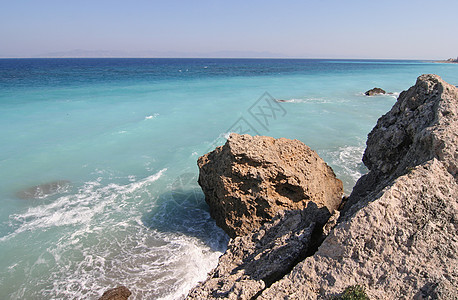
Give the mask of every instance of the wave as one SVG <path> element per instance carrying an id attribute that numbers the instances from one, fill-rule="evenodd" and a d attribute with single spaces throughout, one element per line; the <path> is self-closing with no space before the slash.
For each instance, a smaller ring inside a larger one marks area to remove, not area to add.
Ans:
<path id="1" fill-rule="evenodd" d="M 226 235 L 219 229 L 207 210 L 200 205 L 191 207 L 177 206 L 157 191 L 158 186 L 152 184 L 165 175 L 167 169 L 163 169 L 141 180 L 136 180 L 132 175 L 128 178 L 131 182 L 123 185 L 115 183 L 103 184 L 103 176 L 86 183 L 74 194 L 63 196 L 51 203 L 30 208 L 26 212 L 10 216 L 11 226 L 16 229 L 10 234 L 0 239 L 2 252 L 26 251 L 28 260 L 17 261 L 5 259 L 6 266 L 0 270 L 0 278 L 14 278 L 18 285 L 11 289 L 8 297 L 12 299 L 80 299 L 97 298 L 107 289 L 122 284 L 128 286 L 134 294 L 128 299 L 175 299 L 184 297 L 191 287 L 206 278 L 207 274 L 216 264 L 219 257 L 225 249 Z M 30 239 L 41 240 L 34 249 L 21 249 L 24 241 Z M 154 219 L 151 227 L 144 222 L 147 218 Z M 210 240 L 218 245 L 209 245 L 205 239 Z M 198 238 L 204 234 L 206 238 Z M 180 229 L 174 231 L 174 226 Z"/>
<path id="2" fill-rule="evenodd" d="M 159 114 L 158 113 L 154 113 L 156 114 L 146 116 L 145 119 L 146 120 L 153 119 L 159 116 Z"/>
<path id="3" fill-rule="evenodd" d="M 365 146 L 363 145 L 359 145 L 357 146 L 343 146 L 329 152 L 323 155 L 329 157 L 334 170 L 338 178 L 341 179 L 344 185 L 344 189 L 346 193 L 350 193 L 356 181 L 364 174 L 368 172 L 362 161 L 362 157 L 364 152 Z"/>
<path id="4" fill-rule="evenodd" d="M 330 103 L 331 101 L 330 99 L 322 98 L 315 98 L 311 97 L 313 98 L 306 98 L 302 99 L 298 98 L 286 99 L 276 99 L 276 102 L 283 103 Z"/>
<path id="5" fill-rule="evenodd" d="M 10 234 L 0 238 L 0 243 L 23 232 L 52 227 L 69 225 L 84 224 L 90 222 L 92 218 L 103 211 L 105 207 L 114 201 L 117 197 L 131 193 L 159 179 L 167 169 L 163 169 L 155 174 L 138 181 L 125 185 L 120 185 L 112 183 L 105 186 L 101 185 L 102 176 L 95 181 L 87 182 L 80 188 L 76 194 L 63 196 L 52 203 L 29 208 L 25 213 L 10 215 L 10 226 L 17 228 Z"/>

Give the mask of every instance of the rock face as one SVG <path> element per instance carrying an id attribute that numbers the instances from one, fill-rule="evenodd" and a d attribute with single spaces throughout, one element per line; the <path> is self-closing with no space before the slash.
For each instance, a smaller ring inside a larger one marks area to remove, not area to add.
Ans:
<path id="1" fill-rule="evenodd" d="M 376 87 L 374 87 L 374 88 L 365 92 L 365 95 L 368 96 L 372 96 L 382 94 L 386 94 L 386 91 L 380 88 Z"/>
<path id="2" fill-rule="evenodd" d="M 250 234 L 231 240 L 228 250 L 220 259 L 220 263 L 205 282 L 196 287 L 190 294 L 190 298 L 211 299 L 221 297 L 232 299 L 328 299 L 340 295 L 348 286 L 359 285 L 364 287 L 370 299 L 458 299 L 458 183 L 457 172 L 458 150 L 458 89 L 446 83 L 437 75 L 421 75 L 413 87 L 401 94 L 390 112 L 380 118 L 376 126 L 369 135 L 363 160 L 370 172 L 358 181 L 339 217 L 335 214 L 321 230 L 319 219 L 311 220 L 309 215 L 319 215 L 323 212 L 311 202 L 303 211 L 286 211 Z M 321 240 L 315 236 L 326 233 L 326 237 L 315 253 L 316 246 L 309 243 Z"/>
<path id="3" fill-rule="evenodd" d="M 368 135 L 367 146 L 363 158 L 364 163 L 370 171 L 358 181 L 346 206 L 345 211 L 354 203 L 369 193 L 373 193 L 376 189 L 376 185 L 380 185 L 379 189 L 387 185 L 389 181 L 403 174 L 409 169 L 435 158 L 442 162 L 451 174 L 456 178 L 458 157 L 458 131 L 457 122 L 458 108 L 457 104 L 458 94 L 457 88 L 445 82 L 438 75 L 422 75 L 417 80 L 416 84 L 408 90 L 401 93 L 397 101 L 390 111 L 379 119 L 376 126 Z"/>
<path id="4" fill-rule="evenodd" d="M 244 236 L 231 239 L 224 255 L 220 257 L 218 266 L 209 275 L 207 280 L 196 287 L 189 294 L 187 299 L 215 299 L 219 298 L 232 299 L 251 299 L 289 272 L 294 265 L 316 249 L 314 242 L 321 234 L 321 229 L 330 216 L 326 207 L 318 208 L 315 203 L 309 202 L 305 210 L 287 211 L 281 211 L 272 221 L 265 224 L 258 230 Z"/>
<path id="5" fill-rule="evenodd" d="M 424 75 L 419 77 L 415 86 L 402 93 L 390 112 L 380 118 L 376 126 L 369 135 L 363 161 L 371 171 L 359 180 L 343 211 L 341 220 L 319 248 L 318 252 L 299 263 L 289 274 L 264 291 L 258 298 L 263 299 L 281 298 L 298 299 L 318 299 L 337 295 L 350 285 L 358 284 L 365 287 L 370 299 L 457 299 L 458 273 L 458 188 L 456 175 L 458 119 L 458 90 L 435 75 Z"/>
<path id="6" fill-rule="evenodd" d="M 358 284 L 366 287 L 366 291 L 370 299 L 457 299 L 458 273 L 458 240 L 456 235 L 458 227 L 457 185 L 451 175 L 438 160 L 434 160 L 413 169 L 410 173 L 400 177 L 391 185 L 373 198 L 365 199 L 359 204 L 362 208 L 355 213 L 349 221 L 342 222 L 333 230 L 320 247 L 317 253 L 298 264 L 289 274 L 266 290 L 262 294 L 258 299 L 320 299 L 337 295 L 350 285 Z"/>
<path id="7" fill-rule="evenodd" d="M 100 300 L 127 300 L 131 294 L 130 290 L 124 286 L 118 286 L 118 287 L 108 290 L 98 299 Z"/>
<path id="8" fill-rule="evenodd" d="M 210 209 L 210 213 L 220 227 L 224 229 L 231 238 L 244 235 L 260 227 L 263 223 L 272 219 L 279 211 L 299 209 L 304 209 L 309 202 L 315 202 L 319 208 L 325 207 L 332 213 L 340 204 L 343 191 L 342 182 L 336 178 L 334 172 L 315 152 L 298 140 L 290 140 L 283 138 L 277 139 L 261 136 L 240 135 L 232 133 L 226 144 L 199 158 L 198 165 L 200 170 L 199 181 Z"/>

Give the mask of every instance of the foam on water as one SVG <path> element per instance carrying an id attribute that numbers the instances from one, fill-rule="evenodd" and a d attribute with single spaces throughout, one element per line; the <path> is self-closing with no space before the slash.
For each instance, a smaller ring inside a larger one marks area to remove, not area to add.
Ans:
<path id="1" fill-rule="evenodd" d="M 363 174 L 367 173 L 367 169 L 362 162 L 362 157 L 364 152 L 365 146 L 363 145 L 356 146 L 341 146 L 334 150 L 329 151 L 327 155 L 330 158 L 329 163 L 333 165 L 337 177 L 342 180 L 344 187 L 344 191 L 347 195 L 350 194 L 352 188 L 356 182 Z"/>
<path id="2" fill-rule="evenodd" d="M 170 214 L 169 208 L 159 201 L 151 185 L 165 174 L 166 168 L 148 177 L 123 185 L 114 183 L 102 184 L 102 178 L 85 184 L 75 194 L 61 197 L 51 203 L 30 208 L 24 213 L 12 215 L 10 221 L 15 230 L 10 234 L 0 239 L 0 247 L 8 243 L 13 247 L 32 236 L 40 236 L 53 233 L 55 237 L 43 244 L 26 266 L 21 268 L 17 263 L 8 264 L 6 274 L 1 271 L 2 278 L 8 277 L 13 278 L 22 273 L 28 280 L 9 294 L 10 299 L 28 299 L 45 297 L 51 299 L 79 299 L 96 298 L 108 287 L 123 284 L 131 287 L 133 294 L 132 299 L 149 299 L 153 298 L 176 299 L 183 296 L 196 282 L 205 278 L 208 271 L 213 267 L 225 245 L 225 235 L 214 223 L 205 209 L 195 205 L 191 208 L 199 218 L 195 231 L 201 230 L 203 222 L 215 234 L 214 243 L 205 244 L 198 236 L 190 236 L 178 231 L 172 232 L 156 230 L 147 224 L 153 217 L 163 221 L 162 217 Z M 138 217 L 146 211 L 145 203 L 155 210 L 150 217 Z M 187 220 L 188 230 L 193 230 L 193 223 Z M 186 221 L 186 216 L 181 212 L 181 218 Z"/>

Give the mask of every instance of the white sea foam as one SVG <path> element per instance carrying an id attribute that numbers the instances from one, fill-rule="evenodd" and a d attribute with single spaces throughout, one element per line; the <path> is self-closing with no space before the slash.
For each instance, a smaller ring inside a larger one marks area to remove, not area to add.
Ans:
<path id="1" fill-rule="evenodd" d="M 29 266 L 10 265 L 8 269 L 14 275 L 23 271 L 28 279 L 9 296 L 14 299 L 36 298 L 59 299 L 80 299 L 97 298 L 108 288 L 121 284 L 128 286 L 133 293 L 130 299 L 176 299 L 183 298 L 189 289 L 199 281 L 204 280 L 207 274 L 215 265 L 224 248 L 221 243 L 226 237 L 211 218 L 208 212 L 197 207 L 189 208 L 181 207 L 171 210 L 167 200 L 161 206 L 150 200 L 158 197 L 151 188 L 151 184 L 163 176 L 167 169 L 163 169 L 157 173 L 140 180 L 123 185 L 113 183 L 103 184 L 103 178 L 88 182 L 73 196 L 60 197 L 52 203 L 30 208 L 24 213 L 12 215 L 12 223 L 20 226 L 6 239 L 13 243 L 26 235 L 40 234 L 47 231 L 54 232 L 55 241 L 48 242 Z M 166 224 L 167 231 L 156 230 L 154 226 L 145 225 L 145 211 L 154 207 L 156 211 L 152 216 L 156 223 Z M 211 236 L 204 240 L 193 234 L 207 231 Z M 34 275 L 40 270 L 47 270 L 41 276 Z M 194 211 L 193 216 L 186 216 L 190 211 Z M 181 223 L 174 227 L 173 223 L 177 221 Z"/>
<path id="2" fill-rule="evenodd" d="M 83 187 L 79 189 L 78 193 L 61 197 L 49 204 L 29 208 L 25 213 L 10 215 L 11 227 L 17 227 L 14 232 L 4 237 L 0 238 L 0 242 L 26 231 L 31 231 L 51 227 L 80 224 L 84 224 L 88 222 L 96 215 L 102 212 L 107 205 L 113 202 L 115 198 L 119 195 L 130 193 L 142 187 L 159 179 L 166 170 L 166 168 L 142 180 L 125 185 L 110 184 L 106 186 L 102 187 L 100 182 L 103 178 L 99 177 L 96 181 L 86 182 Z"/>
<path id="3" fill-rule="evenodd" d="M 325 154 L 326 156 L 330 157 L 330 162 L 333 166 L 333 168 L 336 173 L 337 177 L 343 181 L 345 191 L 348 195 L 350 193 L 352 188 L 356 182 L 367 170 L 362 162 L 362 157 L 365 148 L 363 144 L 358 146 L 343 146 L 336 149 Z"/>
<path id="4" fill-rule="evenodd" d="M 276 101 L 280 103 L 330 103 L 341 102 L 342 100 L 335 99 L 319 98 L 311 97 L 309 98 L 301 98 L 281 99 L 277 99 Z"/>
<path id="5" fill-rule="evenodd" d="M 153 119 L 159 116 L 159 114 L 158 113 L 154 113 L 156 114 L 146 116 L 145 119 L 146 120 Z"/>

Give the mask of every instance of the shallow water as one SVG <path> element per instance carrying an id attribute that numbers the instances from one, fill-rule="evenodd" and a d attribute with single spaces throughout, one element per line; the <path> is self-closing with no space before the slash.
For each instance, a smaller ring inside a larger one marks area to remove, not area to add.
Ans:
<path id="1" fill-rule="evenodd" d="M 218 257 L 225 249 L 227 238 L 210 217 L 202 194 L 196 182 L 198 157 L 222 143 L 228 132 L 241 130 L 266 135 L 299 139 L 317 151 L 343 181 L 347 194 L 365 169 L 361 162 L 366 136 L 381 115 L 388 111 L 395 101 L 395 96 L 365 97 L 363 92 L 376 86 L 397 94 L 414 84 L 417 76 L 424 73 L 437 73 L 452 84 L 458 85 L 458 65 L 409 61 L 183 59 L 0 59 L 0 170 L 0 258 L 0 299 L 71 299 L 95 298 L 107 288 L 123 283 L 133 291 L 133 299 L 157 298 L 178 299 L 216 265 Z M 20 197 L 22 191 L 37 191 L 37 187 L 42 187 L 36 197 Z M 288 101 L 278 103 L 270 97 Z"/>

